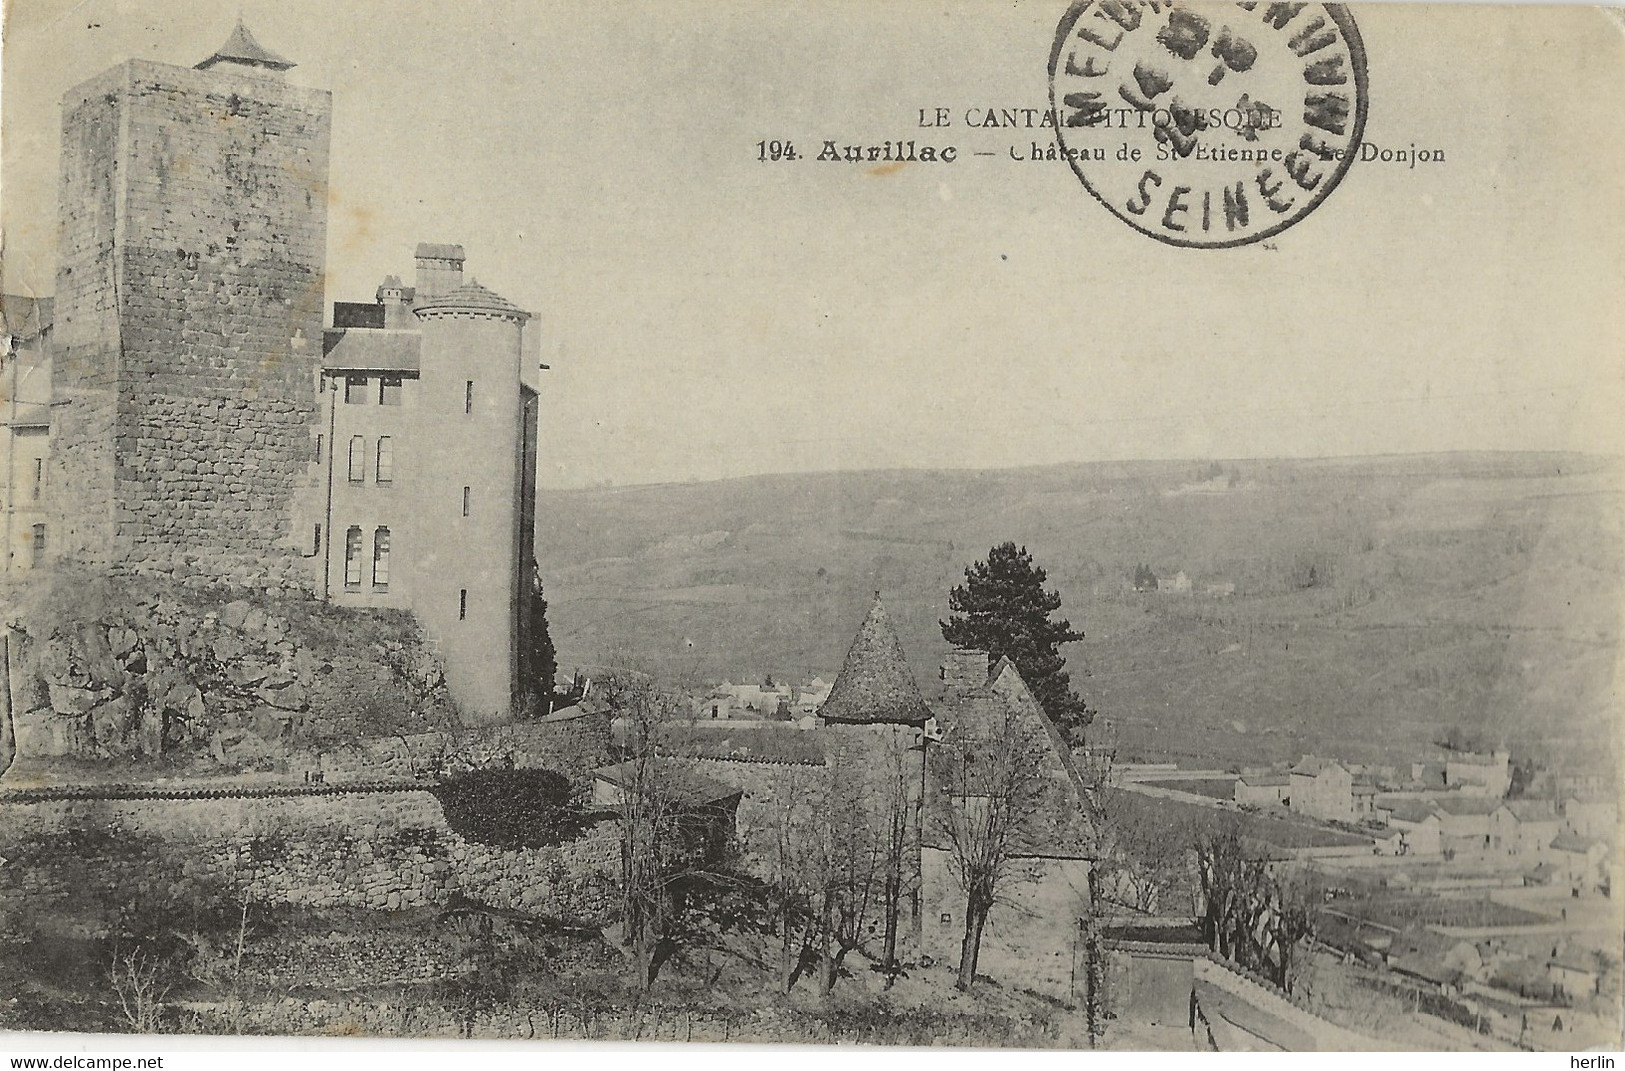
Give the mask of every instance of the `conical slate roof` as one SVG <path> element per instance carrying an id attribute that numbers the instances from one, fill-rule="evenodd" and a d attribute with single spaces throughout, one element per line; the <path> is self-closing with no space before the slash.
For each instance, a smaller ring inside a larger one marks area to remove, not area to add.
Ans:
<path id="1" fill-rule="evenodd" d="M 427 311 L 473 311 L 495 313 L 521 320 L 528 319 L 530 314 L 489 289 L 472 280 L 445 293 L 425 298 L 416 305 L 415 311 L 420 314 Z"/>
<path id="2" fill-rule="evenodd" d="M 851 724 L 890 724 L 923 725 L 931 716 L 908 666 L 899 638 L 891 625 L 878 592 L 873 605 L 856 633 L 841 671 L 828 697 L 817 713 L 824 721 Z"/>
<path id="3" fill-rule="evenodd" d="M 214 54 L 195 65 L 196 69 L 206 70 L 220 63 L 225 62 L 261 67 L 277 71 L 286 71 L 296 64 L 266 49 L 258 43 L 240 19 L 229 38 Z"/>

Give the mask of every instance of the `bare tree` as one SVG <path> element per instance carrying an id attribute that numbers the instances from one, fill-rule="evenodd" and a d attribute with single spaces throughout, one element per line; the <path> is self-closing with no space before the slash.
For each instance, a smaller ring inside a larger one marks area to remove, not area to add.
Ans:
<path id="1" fill-rule="evenodd" d="M 788 772 L 772 798 L 768 832 L 771 839 L 764 849 L 768 888 L 772 901 L 773 923 L 780 939 L 778 972 L 780 990 L 788 995 L 804 972 L 817 947 L 818 936 L 813 905 L 821 891 L 821 879 L 809 856 L 808 845 L 814 842 L 819 821 L 818 806 L 825 797 L 827 784 L 822 772 L 817 776 L 796 769 Z"/>
<path id="2" fill-rule="evenodd" d="M 880 956 L 880 968 L 886 975 L 886 987 L 890 988 L 900 970 L 897 953 L 900 918 L 904 901 L 918 886 L 918 853 L 919 753 L 895 740 L 883 755 L 877 790 L 878 813 L 874 817 L 878 825 L 881 869 L 881 907 L 884 923 L 883 945 Z"/>
<path id="3" fill-rule="evenodd" d="M 1195 845 L 1202 897 L 1201 928 L 1209 947 L 1289 991 L 1295 977 L 1293 959 L 1303 939 L 1313 936 L 1316 909 L 1300 885 L 1283 881 L 1271 872 L 1268 859 L 1248 850 L 1239 831 L 1233 824 L 1200 832 Z"/>
<path id="4" fill-rule="evenodd" d="M 682 835 L 680 816 L 660 782 L 662 761 L 669 758 L 668 722 L 677 714 L 677 700 L 642 676 L 614 675 L 604 690 L 622 721 L 627 756 L 620 765 L 618 809 L 622 845 L 622 941 L 631 951 L 634 978 L 640 991 L 651 987 L 682 907 L 680 885 L 691 863 L 692 847 Z"/>
<path id="5" fill-rule="evenodd" d="M 120 1010 L 132 1033 L 157 1033 L 160 1027 L 164 1003 L 169 991 L 168 986 L 162 981 L 160 965 L 156 958 L 138 949 L 122 952 L 115 949 L 109 975 L 112 987 L 118 999 Z"/>
<path id="6" fill-rule="evenodd" d="M 984 928 L 992 908 L 1010 884 L 1033 880 L 1021 857 L 1039 845 L 1046 784 L 1042 758 L 1048 745 L 1039 726 L 1020 716 L 1013 705 L 1003 704 L 1002 712 L 988 726 L 938 750 L 941 793 L 933 814 L 934 825 L 949 847 L 955 874 L 966 898 L 964 937 L 956 987 L 967 991 L 974 982 Z"/>
<path id="7" fill-rule="evenodd" d="M 875 903 L 877 882 L 880 873 L 882 849 L 872 815 L 872 802 L 866 781 L 860 777 L 836 777 L 829 786 L 814 855 L 820 875 L 818 929 L 821 946 L 821 992 L 827 995 L 833 988 L 846 955 L 861 945 Z"/>

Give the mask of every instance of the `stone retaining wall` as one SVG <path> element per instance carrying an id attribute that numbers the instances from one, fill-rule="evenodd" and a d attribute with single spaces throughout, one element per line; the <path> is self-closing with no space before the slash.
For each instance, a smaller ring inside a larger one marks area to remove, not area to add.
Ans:
<path id="1" fill-rule="evenodd" d="M 436 797 L 422 788 L 373 788 L 179 799 L 133 796 L 0 802 L 0 929 L 19 935 L 71 925 L 92 927 L 135 904 L 159 910 L 196 910 L 199 905 L 239 902 L 245 893 L 257 902 L 390 910 L 446 903 L 457 895 L 529 913 L 589 922 L 599 922 L 615 909 L 620 843 L 613 823 L 600 823 L 580 839 L 553 847 L 502 850 L 470 842 L 448 829 Z"/>

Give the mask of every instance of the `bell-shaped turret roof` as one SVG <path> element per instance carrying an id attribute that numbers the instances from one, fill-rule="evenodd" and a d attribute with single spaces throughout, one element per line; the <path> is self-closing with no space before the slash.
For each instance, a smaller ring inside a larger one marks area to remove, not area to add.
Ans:
<path id="1" fill-rule="evenodd" d="M 899 724 L 921 726 L 932 716 L 909 669 L 900 640 L 890 623 L 878 591 L 870 610 L 856 633 L 839 676 L 818 713 L 827 722 L 854 724 Z"/>
<path id="2" fill-rule="evenodd" d="M 280 72 L 290 69 L 296 64 L 272 52 L 260 45 L 240 19 L 227 41 L 209 57 L 195 65 L 195 69 L 206 70 L 220 63 L 230 63 L 267 69 Z"/>
<path id="3" fill-rule="evenodd" d="M 427 313 L 468 311 L 495 314 L 523 321 L 529 318 L 530 314 L 494 292 L 475 281 L 471 280 L 447 292 L 422 299 L 416 306 L 415 311 L 420 315 Z"/>

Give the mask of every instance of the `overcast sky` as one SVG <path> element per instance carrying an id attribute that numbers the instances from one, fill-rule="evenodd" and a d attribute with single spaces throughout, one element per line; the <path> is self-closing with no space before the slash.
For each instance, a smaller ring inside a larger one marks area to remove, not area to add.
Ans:
<path id="1" fill-rule="evenodd" d="M 849 467 L 987 467 L 1098 459 L 1293 456 L 1515 448 L 1619 451 L 1625 392 L 1620 323 L 1625 269 L 1625 135 L 1610 110 L 1625 97 L 1625 53 L 1618 23 L 1592 10 L 1355 7 L 1371 63 L 1368 142 L 1444 149 L 1444 165 L 1357 163 L 1320 209 L 1270 243 L 1226 251 L 1175 250 L 1134 232 L 1093 201 L 1067 167 L 970 156 L 951 166 L 910 165 L 880 176 L 847 164 L 759 164 L 755 142 L 777 136 L 815 153 L 821 140 L 926 139 L 917 110 L 950 107 L 956 125 L 933 140 L 1003 154 L 1046 133 L 965 129 L 967 107 L 1044 107 L 1048 50 L 1063 3 L 708 1 L 433 4 L 245 0 L 242 4 L 13 0 L 4 58 L 6 290 L 52 292 L 59 97 L 72 85 L 130 56 L 191 66 L 225 40 L 239 11 L 263 45 L 298 62 L 291 79 L 334 91 L 328 299 L 368 299 L 384 273 L 408 274 L 416 241 L 462 242 L 475 278 L 536 313 L 545 339 L 543 485 L 618 484 Z"/>

